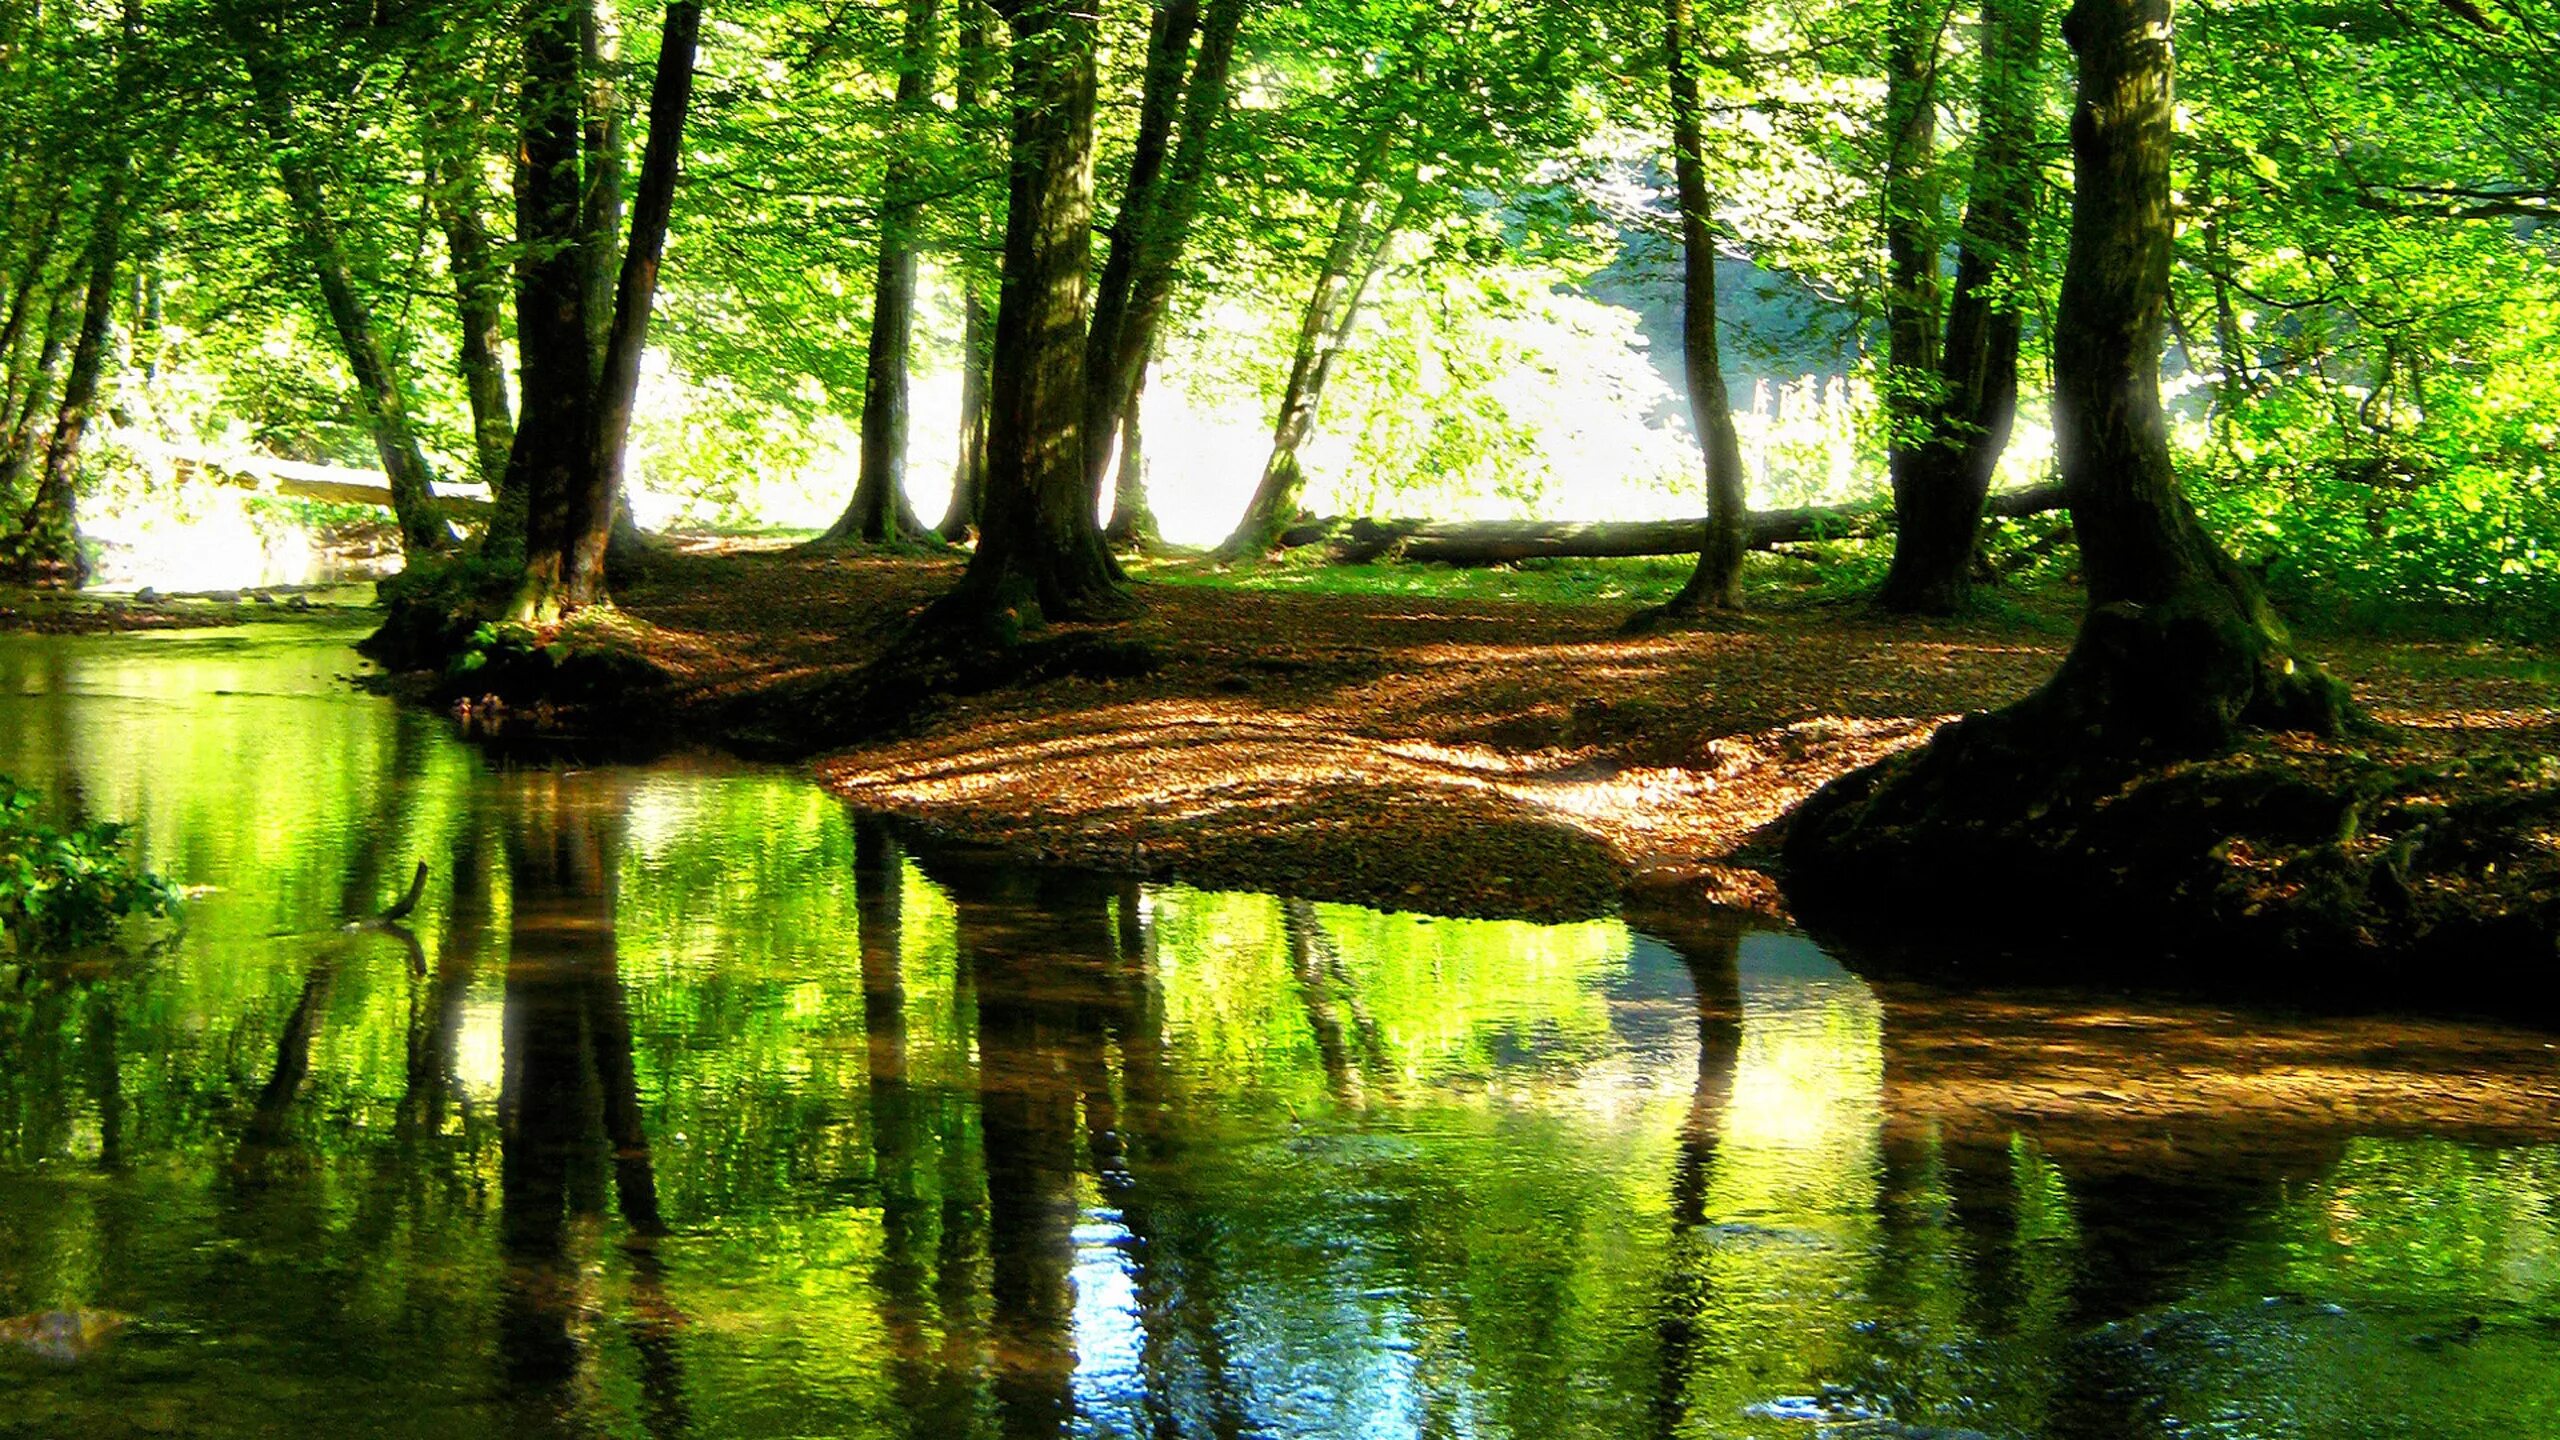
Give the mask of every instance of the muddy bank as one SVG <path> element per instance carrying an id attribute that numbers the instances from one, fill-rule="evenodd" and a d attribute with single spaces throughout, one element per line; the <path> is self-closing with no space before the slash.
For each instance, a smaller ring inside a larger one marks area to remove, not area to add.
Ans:
<path id="1" fill-rule="evenodd" d="M 1176 568 L 1141 586 L 1142 614 L 1091 636 L 1147 664 L 1059 672 L 918 706 L 896 730 L 854 729 L 826 705 L 957 572 L 952 561 L 765 552 L 679 556 L 624 590 L 620 612 L 563 634 L 507 639 L 508 655 L 418 685 L 486 730 L 522 726 L 663 737 L 815 760 L 820 780 L 852 803 L 943 835 L 1049 861 L 1399 908 L 1549 918 L 1722 904 L 1782 916 L 1777 849 L 1786 817 L 1826 782 L 1918 744 L 1955 715 L 2013 701 L 2049 674 L 2069 636 L 2069 601 L 2002 621 L 1884 621 L 1845 607 L 1802 606 L 1730 618 L 1711 629 L 1626 639 L 1623 605 L 1237 591 Z M 2429 762 L 2473 755 L 2507 776 L 2555 737 L 2548 661 L 2494 646 L 2314 644 L 2412 756 Z"/>

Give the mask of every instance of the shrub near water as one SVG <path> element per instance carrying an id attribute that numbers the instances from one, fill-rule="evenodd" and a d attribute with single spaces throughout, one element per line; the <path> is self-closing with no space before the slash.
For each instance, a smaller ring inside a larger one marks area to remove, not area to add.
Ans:
<path id="1" fill-rule="evenodd" d="M 77 948 L 110 940 L 126 918 L 165 917 L 174 911 L 179 895 L 171 882 L 136 865 L 125 852 L 126 824 L 98 822 L 57 829 L 35 818 L 41 796 L 8 776 L 0 775 L 0 946 L 20 954 Z"/>

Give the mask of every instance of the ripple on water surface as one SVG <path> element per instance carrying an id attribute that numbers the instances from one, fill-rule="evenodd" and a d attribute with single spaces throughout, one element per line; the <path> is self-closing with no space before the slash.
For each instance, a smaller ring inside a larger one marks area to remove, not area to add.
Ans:
<path id="1" fill-rule="evenodd" d="M 2560 1433 L 2560 1067 L 2543 1036 L 2434 1022 L 2319 1020 L 2070 996 L 1952 996 L 1860 979 L 1798 936 L 1709 930 L 1672 947 L 1621 928 L 1439 920 L 1026 869 L 901 845 L 792 775 L 697 760 L 636 768 L 498 767 L 457 743 L 444 722 L 348 690 L 350 627 L 317 622 L 196 635 L 0 639 L 0 765 L 97 815 L 133 818 L 148 862 L 205 891 L 164 946 L 127 961 L 0 966 L 0 1435 L 921 1436 L 2500 1436 Z M 396 893 L 419 859 L 435 877 L 406 926 L 346 928 Z"/>

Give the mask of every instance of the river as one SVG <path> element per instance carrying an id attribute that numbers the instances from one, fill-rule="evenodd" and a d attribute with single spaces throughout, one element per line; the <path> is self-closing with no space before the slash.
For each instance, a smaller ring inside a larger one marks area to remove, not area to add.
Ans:
<path id="1" fill-rule="evenodd" d="M 1413 916 L 1044 870 L 906 844 L 791 773 L 702 758 L 629 766 L 494 761 L 447 722 L 350 688 L 359 617 L 321 615 L 223 630 L 106 637 L 0 636 L 0 767 L 95 816 L 131 818 L 144 859 L 195 890 L 177 930 L 130 957 L 0 965 L 0 1317 L 0 1436 L 1725 1437 L 2527 1436 L 2560 1433 L 2560 1055 L 2543 1033 L 2413 1018 L 2304 1016 L 2095 994 L 1956 994 L 1862 978 L 1800 936 L 1708 923 L 1680 935 Z M 366 924 L 422 862 L 430 881 L 405 924 Z"/>

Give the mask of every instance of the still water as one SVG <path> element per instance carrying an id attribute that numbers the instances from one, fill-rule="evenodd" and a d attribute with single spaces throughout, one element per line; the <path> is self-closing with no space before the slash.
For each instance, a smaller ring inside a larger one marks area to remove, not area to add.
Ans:
<path id="1" fill-rule="evenodd" d="M 1449 921 L 1011 868 L 980 856 L 911 851 L 791 775 L 700 761 L 616 769 L 492 764 L 430 717 L 349 690 L 351 628 L 327 619 L 195 634 L 0 640 L 0 767 L 138 827 L 149 863 L 203 890 L 157 952 L 115 962 L 0 967 L 0 1316 L 53 1318 L 0 1324 L 0 1436 L 1523 1437 L 2535 1436 L 2560 1433 L 2560 1067 L 2543 1035 L 2415 1021 L 2313 1020 L 2124 1001 L 1950 996 L 1863 981 L 1797 936 Z M 422 859 L 432 878 L 407 924 L 351 926 L 397 895 Z"/>

